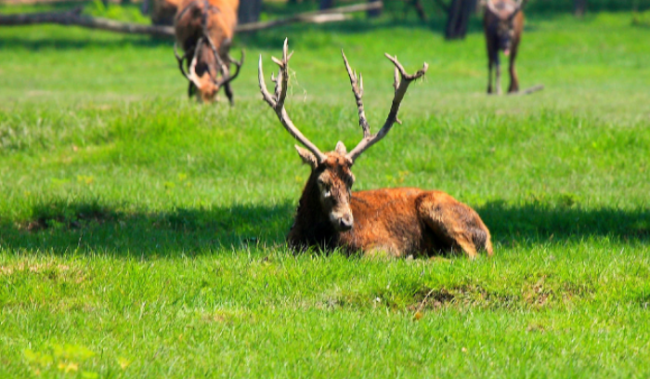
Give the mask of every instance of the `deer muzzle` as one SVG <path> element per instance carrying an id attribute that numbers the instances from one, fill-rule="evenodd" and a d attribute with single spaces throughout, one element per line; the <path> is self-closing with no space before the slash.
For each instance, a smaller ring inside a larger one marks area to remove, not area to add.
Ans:
<path id="1" fill-rule="evenodd" d="M 333 211 L 330 215 L 330 221 L 335 228 L 340 232 L 348 231 L 352 229 L 354 224 L 354 217 L 349 209 L 346 211 L 339 212 Z"/>

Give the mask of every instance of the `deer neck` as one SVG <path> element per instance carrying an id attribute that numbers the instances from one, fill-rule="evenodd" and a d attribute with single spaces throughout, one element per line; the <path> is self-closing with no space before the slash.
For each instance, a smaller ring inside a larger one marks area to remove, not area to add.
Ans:
<path id="1" fill-rule="evenodd" d="M 309 246 L 317 246 L 325 248 L 331 248 L 336 246 L 339 238 L 339 232 L 332 225 L 324 211 L 323 207 L 320 201 L 320 194 L 318 186 L 316 182 L 316 176 L 313 171 L 305 187 L 301 196 L 297 210 L 295 220 L 288 237 L 289 245 L 306 247 Z"/>

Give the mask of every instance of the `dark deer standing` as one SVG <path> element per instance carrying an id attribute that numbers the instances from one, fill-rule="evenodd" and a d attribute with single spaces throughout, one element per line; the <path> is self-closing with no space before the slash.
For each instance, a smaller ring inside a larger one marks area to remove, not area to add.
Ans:
<path id="1" fill-rule="evenodd" d="M 275 84 L 275 93 L 271 96 L 265 85 L 262 69 L 262 56 L 259 62 L 259 84 L 264 100 L 273 108 L 284 128 L 307 149 L 295 146 L 302 160 L 311 167 L 311 173 L 301 197 L 294 223 L 288 235 L 288 245 L 299 250 L 312 246 L 328 249 L 339 247 L 348 252 L 362 251 L 371 255 L 381 251 L 397 257 L 455 251 L 463 251 L 470 257 L 475 257 L 478 251 L 484 250 L 491 256 L 492 250 L 490 233 L 476 212 L 468 206 L 439 191 L 427 191 L 415 188 L 383 189 L 351 193 L 351 188 L 355 180 L 351 168 L 358 157 L 367 149 L 386 136 L 395 122 L 400 105 L 410 83 L 424 75 L 428 67 L 425 63 L 422 69 L 409 76 L 396 58 L 385 55 L 395 65 L 394 97 L 390 111 L 383 127 L 377 134 L 371 134 L 362 103 L 363 87 L 362 78 L 352 71 L 344 54 L 343 58 L 350 80 L 358 108 L 359 122 L 363 132 L 363 139 L 350 153 L 340 141 L 333 152 L 323 153 L 294 126 L 284 107 L 288 82 L 288 62 L 291 56 L 285 39 L 282 60 L 272 58 L 280 67 L 277 77 L 271 77 Z"/>
<path id="2" fill-rule="evenodd" d="M 189 80 L 188 94 L 190 98 L 196 91 L 199 101 L 210 102 L 217 100 L 217 94 L 220 88 L 224 86 L 226 95 L 232 105 L 234 101 L 233 94 L 230 84 L 238 75 L 244 59 L 244 51 L 240 61 L 236 61 L 230 57 L 229 52 L 237 21 L 238 0 L 183 0 L 175 17 L 175 32 L 177 41 L 174 47 L 174 51 L 181 73 Z M 183 56 L 179 56 L 177 50 L 178 43 L 184 52 Z M 230 71 L 230 64 L 234 64 L 237 70 L 232 75 Z"/>
<path id="3" fill-rule="evenodd" d="M 524 25 L 524 15 L 522 9 L 525 4 L 526 0 L 486 0 L 486 6 L 484 14 L 484 28 L 489 62 L 488 93 L 495 93 L 492 83 L 492 72 L 494 67 L 496 71 L 496 93 L 501 95 L 501 88 L 500 84 L 501 70 L 499 59 L 499 51 L 503 51 L 505 56 L 509 58 L 509 63 L 510 85 L 508 91 L 510 93 L 519 91 L 519 84 L 515 66 L 515 62 Z"/>

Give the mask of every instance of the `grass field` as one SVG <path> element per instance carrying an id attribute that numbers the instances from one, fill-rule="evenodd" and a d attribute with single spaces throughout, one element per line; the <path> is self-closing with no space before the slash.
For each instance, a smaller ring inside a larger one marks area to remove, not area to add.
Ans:
<path id="1" fill-rule="evenodd" d="M 483 39 L 475 24 L 466 41 L 447 43 L 425 26 L 386 19 L 325 26 L 292 26 L 237 40 L 249 58 L 234 88 L 238 105 L 201 106 L 185 99 L 186 83 L 177 71 L 170 42 L 44 25 L 0 30 L 0 378 L 46 377 L 50 378 L 347 377 L 528 377 L 650 377 L 650 90 L 650 29 L 633 25 L 631 13 L 603 13 L 578 20 L 561 15 L 530 16 L 518 63 L 523 88 L 544 83 L 546 90 L 527 97 L 486 97 L 486 63 Z M 392 69 L 383 52 L 395 53 L 409 71 L 426 61 L 431 66 L 425 80 L 409 88 L 400 116 L 404 123 L 363 155 L 354 168 L 357 190 L 401 186 L 441 189 L 474 207 L 493 233 L 495 258 L 470 261 L 463 257 L 405 260 L 372 260 L 338 254 L 293 254 L 282 245 L 309 169 L 301 165 L 290 138 L 258 94 L 255 60 L 262 53 L 268 76 L 285 36 L 290 37 L 293 76 L 287 108 L 295 123 L 323 150 L 333 149 L 338 139 L 353 147 L 360 139 L 355 107 L 339 52 L 343 47 L 353 67 L 364 74 L 366 112 L 374 131 L 382 124 L 392 98 Z"/>

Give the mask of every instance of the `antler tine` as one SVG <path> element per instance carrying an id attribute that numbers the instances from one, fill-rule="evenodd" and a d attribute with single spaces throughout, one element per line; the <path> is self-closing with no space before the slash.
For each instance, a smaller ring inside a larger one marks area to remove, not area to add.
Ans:
<path id="1" fill-rule="evenodd" d="M 283 49 L 283 58 L 281 61 L 273 57 L 273 61 L 280 66 L 277 78 L 272 76 L 272 79 L 275 83 L 275 96 L 272 96 L 267 89 L 264 79 L 262 64 L 262 56 L 260 55 L 258 67 L 258 77 L 260 89 L 263 98 L 274 110 L 278 118 L 286 130 L 296 139 L 316 156 L 319 162 L 325 161 L 326 156 L 310 141 L 297 129 L 290 119 L 284 107 L 284 103 L 286 98 L 288 82 L 288 62 L 293 53 L 287 55 L 288 49 L 288 39 L 285 39 Z"/>
<path id="2" fill-rule="evenodd" d="M 514 19 L 517 14 L 522 11 L 523 8 L 527 2 L 527 0 L 517 0 L 516 2 L 515 9 L 512 13 L 508 18 L 510 20 Z"/>
<path id="3" fill-rule="evenodd" d="M 399 78 L 400 72 L 396 66 L 394 69 L 394 79 L 393 86 L 394 90 L 398 90 L 397 89 L 399 85 Z"/>
<path id="4" fill-rule="evenodd" d="M 204 42 L 202 38 L 200 39 L 199 39 L 196 46 L 194 55 L 189 68 L 189 74 L 191 78 L 195 78 L 196 76 L 196 72 L 195 70 L 198 59 L 198 56 L 202 47 Z"/>
<path id="5" fill-rule="evenodd" d="M 399 122 L 397 115 L 399 108 L 410 83 L 424 75 L 428 69 L 428 64 L 424 62 L 422 69 L 418 70 L 415 74 L 409 75 L 395 57 L 385 54 L 388 59 L 394 64 L 396 72 L 399 72 L 400 78 L 399 82 L 395 81 L 395 92 L 390 111 L 382 128 L 376 134 L 365 136 L 361 141 L 347 156 L 353 162 L 367 149 L 379 141 L 388 134 L 394 123 Z"/>
<path id="6" fill-rule="evenodd" d="M 209 46 L 212 51 L 216 61 L 219 66 L 219 68 L 223 73 L 225 65 L 218 52 L 217 49 L 208 33 L 204 25 L 204 37 L 208 42 Z"/>
<path id="7" fill-rule="evenodd" d="M 492 2 L 491 0 L 485 0 L 485 4 L 486 6 L 492 13 L 497 14 L 498 14 L 498 11 L 495 6 Z"/>
<path id="8" fill-rule="evenodd" d="M 263 98 L 264 102 L 265 100 L 274 110 L 276 106 L 276 102 L 275 100 L 268 91 L 265 82 L 263 74 L 262 63 L 262 57 L 261 53 L 259 57 L 258 72 L 258 80 L 261 93 L 262 93 Z"/>
<path id="9" fill-rule="evenodd" d="M 216 47 L 211 38 L 208 31 L 207 26 L 207 21 L 206 14 L 204 14 L 203 21 L 203 33 L 204 37 L 207 41 L 212 51 L 216 61 L 223 76 L 221 81 L 213 80 L 215 84 L 216 84 L 220 87 L 230 82 L 235 79 L 238 75 L 243 64 L 245 56 L 244 50 L 241 51 L 241 57 L 239 61 L 235 61 L 230 55 L 227 56 L 229 63 L 235 64 L 236 70 L 234 75 L 230 75 L 230 71 L 225 62 L 221 58 Z"/>
<path id="10" fill-rule="evenodd" d="M 185 70 L 183 66 L 184 62 L 187 57 L 188 53 L 184 53 L 182 57 L 178 55 L 177 48 L 177 42 L 175 42 L 174 47 L 174 54 L 179 66 L 179 68 L 183 76 L 189 79 L 189 77 Z"/>
<path id="11" fill-rule="evenodd" d="M 181 59 L 178 55 L 176 47 L 176 43 L 174 46 L 174 53 L 179 64 L 179 67 L 183 75 L 192 83 L 198 88 L 198 81 L 195 70 L 197 62 L 197 58 L 203 43 L 203 39 L 201 37 L 197 43 L 193 57 L 193 58 L 189 65 L 189 73 L 185 72 L 183 67 L 183 63 L 188 54 L 187 52 Z"/>
<path id="12" fill-rule="evenodd" d="M 362 100 L 363 92 L 363 82 L 362 77 L 352 70 L 347 59 L 342 49 L 342 54 L 344 63 L 349 76 L 352 89 L 352 91 L 355 97 L 358 110 L 359 124 L 363 132 L 364 138 L 370 136 L 369 125 L 367 121 Z"/>
<path id="13" fill-rule="evenodd" d="M 229 74 L 229 69 L 226 68 L 226 65 L 224 65 L 222 70 L 224 75 L 228 72 L 228 76 L 223 79 L 218 84 L 222 86 L 227 84 L 234 80 L 239 74 L 241 68 L 243 64 L 245 57 L 245 53 L 243 49 L 241 51 L 241 57 L 239 61 L 234 60 L 229 54 L 228 57 L 228 62 L 234 64 L 236 69 L 235 73 L 232 75 Z"/>

